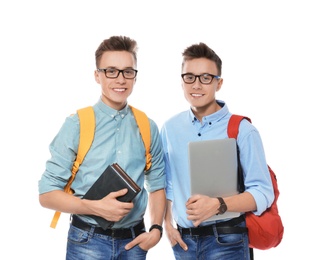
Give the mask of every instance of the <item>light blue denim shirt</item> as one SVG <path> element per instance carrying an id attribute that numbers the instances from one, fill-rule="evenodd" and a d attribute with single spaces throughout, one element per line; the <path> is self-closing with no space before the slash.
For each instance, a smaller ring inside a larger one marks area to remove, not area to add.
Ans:
<path id="1" fill-rule="evenodd" d="M 106 168 L 109 164 L 118 163 L 143 190 L 134 199 L 134 207 L 130 213 L 120 221 L 115 223 L 114 228 L 129 227 L 139 222 L 143 217 L 147 206 L 148 198 L 147 192 L 152 192 L 164 188 L 166 184 L 165 178 L 163 154 L 161 142 L 159 136 L 159 130 L 155 122 L 150 119 L 151 135 L 151 143 L 152 165 L 150 170 L 144 173 L 144 168 L 146 163 L 145 156 L 145 148 L 139 130 L 132 112 L 128 105 L 122 110 L 118 111 L 110 108 L 100 100 L 94 106 L 96 122 L 95 136 L 91 147 L 77 173 L 71 188 L 75 191 L 74 195 L 81 198 Z M 60 130 L 49 146 L 51 157 L 46 163 L 46 168 L 39 181 L 39 194 L 55 190 L 62 190 L 66 184 L 71 174 L 71 168 L 76 157 L 79 143 L 79 134 L 80 128 L 78 115 L 74 114 L 66 118 L 66 119 Z M 84 220 L 96 224 L 94 220 L 85 216 L 80 216 Z"/>
<path id="2" fill-rule="evenodd" d="M 184 228 L 193 227 L 192 221 L 187 220 L 186 208 L 185 205 L 190 196 L 190 182 L 188 156 L 188 143 L 192 141 L 197 141 L 228 138 L 227 133 L 227 125 L 231 115 L 226 104 L 220 100 L 216 100 L 222 109 L 214 113 L 203 118 L 201 122 L 196 118 L 190 109 L 174 116 L 165 122 L 161 129 L 160 134 L 164 151 L 164 158 L 166 163 L 167 193 L 167 199 L 173 202 L 172 212 L 175 222 Z M 244 174 L 244 180 L 246 191 L 252 193 L 257 205 L 257 209 L 254 214 L 259 215 L 268 207 L 272 204 L 274 197 L 273 188 L 266 161 L 262 142 L 259 133 L 255 127 L 246 120 L 243 120 L 240 125 L 238 138 L 237 140 L 240 151 L 240 158 Z M 201 225 L 211 224 L 211 222 L 205 222 Z"/>

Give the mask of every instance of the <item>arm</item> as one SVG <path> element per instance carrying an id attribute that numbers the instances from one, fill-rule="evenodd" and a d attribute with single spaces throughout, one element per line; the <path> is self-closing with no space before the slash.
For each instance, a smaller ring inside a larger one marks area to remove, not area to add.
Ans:
<path id="1" fill-rule="evenodd" d="M 145 174 L 145 182 L 146 188 L 149 193 L 149 211 L 151 224 L 149 228 L 155 224 L 161 226 L 163 222 L 163 218 L 165 213 L 166 204 L 165 183 L 165 171 L 164 173 L 165 166 L 163 158 L 163 153 L 161 144 L 159 136 L 158 128 L 154 121 L 151 120 L 151 145 L 152 165 L 148 173 Z M 159 229 L 154 228 L 150 231 L 142 234 L 137 237 L 132 241 L 125 246 L 125 249 L 128 250 L 138 244 L 143 250 L 148 250 L 156 245 L 160 241 L 161 237 L 161 233 Z"/>
<path id="2" fill-rule="evenodd" d="M 184 242 L 181 237 L 181 233 L 176 229 L 178 228 L 173 226 L 172 206 L 172 201 L 168 200 L 167 199 L 167 204 L 166 211 L 164 219 L 164 225 L 167 237 L 172 247 L 178 243 L 185 251 L 189 248 L 187 246 Z"/>
<path id="3" fill-rule="evenodd" d="M 149 193 L 149 208 L 151 223 L 151 225 L 155 224 L 162 225 L 163 217 L 165 213 L 166 202 L 165 189 L 161 189 L 156 191 Z M 149 232 L 143 233 L 137 237 L 125 246 L 125 249 L 128 250 L 138 244 L 142 249 L 147 251 L 154 246 L 160 241 L 161 237 L 161 232 L 157 229 L 153 229 Z"/>
<path id="4" fill-rule="evenodd" d="M 201 225 L 201 222 L 218 213 L 218 209 L 220 205 L 219 200 L 216 198 L 209 197 L 204 195 L 195 195 L 190 197 L 186 205 L 187 208 L 188 220 L 192 220 L 195 226 Z M 245 212 L 252 211 L 256 210 L 256 204 L 254 198 L 249 192 L 245 192 L 240 194 L 228 197 L 223 198 L 227 206 L 227 211 L 236 212 Z"/>
<path id="5" fill-rule="evenodd" d="M 118 221 L 128 214 L 133 207 L 133 203 L 124 203 L 117 200 L 116 198 L 123 195 L 127 193 L 127 188 L 116 192 L 112 192 L 102 199 L 100 200 L 88 200 L 79 198 L 65 192 L 61 190 L 56 190 L 45 193 L 39 195 L 39 202 L 43 207 L 67 213 L 76 214 L 96 215 L 104 218 L 111 221 Z"/>
<path id="6" fill-rule="evenodd" d="M 165 212 L 166 204 L 166 199 L 165 190 L 163 189 L 161 189 L 154 192 L 149 193 L 149 208 L 151 223 L 151 225 L 155 224 L 162 225 Z M 152 230 L 151 232 L 155 231 L 159 231 L 157 230 Z"/>

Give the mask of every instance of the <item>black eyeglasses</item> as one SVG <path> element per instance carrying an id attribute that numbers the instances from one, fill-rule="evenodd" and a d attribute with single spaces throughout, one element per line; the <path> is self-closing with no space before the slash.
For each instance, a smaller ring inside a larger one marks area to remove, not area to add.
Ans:
<path id="1" fill-rule="evenodd" d="M 222 77 L 215 75 L 207 73 L 206 73 L 199 75 L 195 75 L 191 73 L 184 73 L 186 74 L 181 74 L 181 76 L 182 78 L 185 83 L 190 84 L 194 83 L 196 80 L 196 78 L 199 78 L 200 83 L 205 84 L 210 84 L 213 80 L 214 78 L 219 79 Z"/>
<path id="2" fill-rule="evenodd" d="M 123 76 L 126 79 L 134 79 L 136 76 L 138 71 L 134 69 L 127 69 L 121 70 L 114 68 L 108 68 L 106 69 L 97 69 L 98 72 L 104 72 L 107 79 L 108 78 L 112 78 L 110 79 L 116 78 L 118 77 L 121 72 Z"/>

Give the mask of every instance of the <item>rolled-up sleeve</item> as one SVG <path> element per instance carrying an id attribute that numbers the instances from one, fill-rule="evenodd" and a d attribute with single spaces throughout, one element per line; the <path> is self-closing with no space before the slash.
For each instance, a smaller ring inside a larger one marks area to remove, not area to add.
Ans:
<path id="1" fill-rule="evenodd" d="M 75 149 L 78 145 L 79 135 L 79 131 L 78 124 L 70 117 L 65 120 L 65 121 L 58 133 L 54 138 L 50 144 L 49 149 L 51 156 L 46 162 L 45 170 L 38 182 L 38 186 L 39 194 L 41 194 L 55 190 L 63 190 L 67 182 L 71 175 L 71 168 L 75 159 L 76 153 Z"/>
<path id="2" fill-rule="evenodd" d="M 245 191 L 250 193 L 254 198 L 257 206 L 257 210 L 253 212 L 256 215 L 260 215 L 269 207 L 270 207 L 274 200 L 274 193 L 271 178 L 267 164 L 266 160 L 263 146 L 261 138 L 259 133 L 254 126 L 244 121 L 241 122 L 240 129 L 238 138 L 238 142 L 240 153 L 240 159 L 243 170 L 244 176 Z"/>
<path id="3" fill-rule="evenodd" d="M 160 139 L 159 137 L 159 133 L 157 125 L 151 120 L 150 119 L 151 133 L 151 149 L 152 161 L 152 165 L 148 172 L 145 175 L 145 185 L 148 192 L 153 192 L 160 189 L 164 189 L 166 186 L 165 170 L 165 166 L 163 156 L 162 144 Z"/>

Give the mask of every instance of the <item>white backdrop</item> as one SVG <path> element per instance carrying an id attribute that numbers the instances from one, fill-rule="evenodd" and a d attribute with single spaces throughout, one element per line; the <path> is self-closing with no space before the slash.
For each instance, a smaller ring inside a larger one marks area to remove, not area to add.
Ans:
<path id="1" fill-rule="evenodd" d="M 69 216 L 63 214 L 56 229 L 51 229 L 49 225 L 54 212 L 40 206 L 38 200 L 38 182 L 49 156 L 48 145 L 67 116 L 81 107 L 94 104 L 100 96 L 100 87 L 94 81 L 93 72 L 95 68 L 94 52 L 102 40 L 113 35 L 125 35 L 136 39 L 139 45 L 138 62 L 138 79 L 129 103 L 143 110 L 161 126 L 168 117 L 188 107 L 182 93 L 180 83 L 181 51 L 192 43 L 205 42 L 217 52 L 223 61 L 223 71 L 224 85 L 216 97 L 226 101 L 231 111 L 249 116 L 260 132 L 263 139 L 268 162 L 277 174 L 280 192 L 279 207 L 285 226 L 284 239 L 278 247 L 267 251 L 255 251 L 255 259 L 285 259 L 287 255 L 296 254 L 301 259 L 307 259 L 310 252 L 318 256 L 323 255 L 320 236 L 323 232 L 321 217 L 317 211 L 321 208 L 322 168 L 323 127 L 321 123 L 323 109 L 320 105 L 323 87 L 323 28 L 324 20 L 319 1 L 310 0 L 300 1 L 218 1 L 187 1 L 75 1 L 53 1 L 19 0 L 0 2 L 0 26 L 1 30 L 0 55 L 1 154 L 1 213 L 0 217 L 2 242 L 0 259 L 20 259 L 22 254 L 26 259 L 64 259 Z M 148 253 L 148 259 L 173 259 L 173 255 L 165 235 L 159 244 Z"/>

